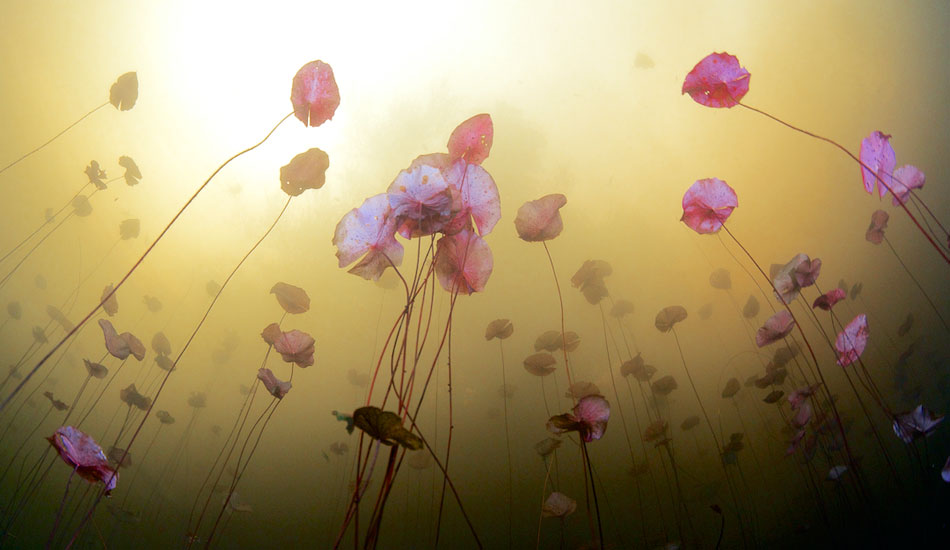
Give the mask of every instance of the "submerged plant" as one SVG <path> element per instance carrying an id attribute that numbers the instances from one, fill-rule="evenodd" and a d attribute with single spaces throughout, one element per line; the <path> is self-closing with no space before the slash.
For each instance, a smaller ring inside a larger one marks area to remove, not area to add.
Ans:
<path id="1" fill-rule="evenodd" d="M 741 102 L 749 90 L 750 74 L 733 55 L 724 52 L 708 54 L 686 75 L 681 92 L 688 95 L 699 104 L 714 108 L 730 108 L 739 106 L 767 117 L 791 129 L 833 145 L 859 164 L 865 189 L 872 194 L 876 182 L 880 184 L 879 194 L 882 198 L 888 190 L 893 191 L 893 173 L 896 163 L 894 152 L 888 142 L 890 137 L 876 130 L 862 142 L 860 157 L 856 156 L 843 146 L 832 140 L 794 126 L 768 113 Z M 902 198 L 897 202 L 928 241 L 946 262 L 950 265 L 950 257 L 910 211 Z M 917 176 L 909 171 L 901 174 L 912 186 Z M 905 189 L 909 191 L 910 187 L 902 182 L 897 191 L 905 198 Z M 943 238 L 949 238 L 945 230 Z"/>
<path id="2" fill-rule="evenodd" d="M 553 416 L 548 420 L 547 429 L 555 434 L 560 434 L 573 431 L 577 431 L 584 442 L 599 440 L 604 434 L 610 415 L 610 405 L 602 395 L 593 394 L 580 398 L 574 408 L 572 413 L 567 413 Z"/>
<path id="3" fill-rule="evenodd" d="M 893 422 L 893 429 L 896 435 L 903 441 L 908 444 L 912 443 L 919 438 L 930 436 L 936 428 L 944 419 L 944 415 L 937 414 L 921 405 L 918 405 L 914 410 L 896 415 Z"/>
<path id="4" fill-rule="evenodd" d="M 457 297 L 483 291 L 493 270 L 492 253 L 484 237 L 490 233 L 501 216 L 500 201 L 496 185 L 481 163 L 488 158 L 493 138 L 493 127 L 489 114 L 478 114 L 459 124 L 448 139 L 447 152 L 419 156 L 404 170 L 400 171 L 385 192 L 366 199 L 361 206 L 347 212 L 336 226 L 332 242 L 341 268 L 349 267 L 349 272 L 369 280 L 377 280 L 391 267 L 402 283 L 405 293 L 405 305 L 384 344 L 369 385 L 366 407 L 371 407 L 380 373 L 390 372 L 379 409 L 383 409 L 390 398 L 396 399 L 396 418 L 415 420 L 444 347 L 448 347 L 448 377 L 452 380 L 451 334 L 452 316 Z M 450 294 L 448 318 L 427 373 L 421 370 L 420 360 L 429 340 L 434 279 Z M 376 547 L 385 506 L 402 456 L 394 446 L 387 462 L 385 475 L 366 535 L 366 548 Z M 358 524 L 359 503 L 375 461 L 377 445 L 372 463 L 364 453 L 362 435 L 357 460 L 357 476 L 343 523 L 335 544 L 337 548 L 352 520 Z M 452 393 L 448 393 L 450 429 L 443 463 L 437 461 L 444 474 L 436 531 L 438 541 L 445 490 L 450 487 L 460 503 L 448 473 L 452 436 Z M 400 270 L 405 250 L 396 235 L 406 239 L 417 239 L 417 263 L 414 272 L 404 275 Z M 382 362 L 389 355 L 390 368 L 382 370 Z M 422 323 L 427 306 L 429 321 Z M 418 380 L 421 390 L 415 394 Z"/>
<path id="5" fill-rule="evenodd" d="M 512 523 L 511 519 L 512 503 L 512 480 L 513 476 L 508 416 L 508 406 L 509 388 L 505 366 L 503 341 L 512 335 L 515 328 L 509 319 L 496 319 L 488 324 L 485 333 L 486 342 L 498 338 L 501 360 L 503 399 L 503 409 L 508 477 L 507 492 L 508 518 L 508 538 L 510 547 L 512 535 Z"/>
<path id="6" fill-rule="evenodd" d="M 42 144 L 0 169 L 1 174 L 25 159 L 41 150 L 92 114 L 110 104 L 120 111 L 127 111 L 132 109 L 136 103 L 138 96 L 138 81 L 136 72 L 128 72 L 119 76 L 115 82 L 110 87 L 108 100 L 88 112 Z"/>
<path id="7" fill-rule="evenodd" d="M 423 448 L 422 440 L 404 427 L 399 416 L 389 411 L 384 411 L 372 406 L 358 408 L 353 414 L 354 424 L 361 430 L 384 445 L 391 446 L 398 445 L 411 450 L 418 450 Z"/>
<path id="8" fill-rule="evenodd" d="M 90 436 L 71 426 L 63 426 L 47 439 L 59 454 L 63 461 L 73 468 L 75 472 L 91 483 L 102 482 L 107 493 L 115 489 L 118 479 L 118 474 L 109 464 L 108 460 L 101 448 Z"/>

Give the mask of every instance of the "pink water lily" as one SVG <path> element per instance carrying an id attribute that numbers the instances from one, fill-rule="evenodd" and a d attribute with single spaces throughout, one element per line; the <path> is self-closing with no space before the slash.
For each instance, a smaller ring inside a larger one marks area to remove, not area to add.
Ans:
<path id="1" fill-rule="evenodd" d="M 47 438 L 65 462 L 74 469 L 76 473 L 88 481 L 95 482 L 100 481 L 105 484 L 105 493 L 107 494 L 115 488 L 118 478 L 118 474 L 110 465 L 102 449 L 92 437 L 71 426 L 64 426 L 57 429 L 52 436 Z"/>
<path id="2" fill-rule="evenodd" d="M 547 429 L 553 433 L 558 434 L 573 431 L 578 431 L 582 439 L 586 442 L 598 440 L 603 436 L 610 414 L 610 405 L 602 395 L 588 395 L 579 400 L 575 406 L 572 413 L 568 413 L 552 416 L 547 423 Z"/>
<path id="3" fill-rule="evenodd" d="M 474 116 L 461 123 L 452 133 L 448 141 L 447 147 L 452 160 L 462 159 L 468 164 L 480 165 L 489 155 L 493 140 L 493 124 L 490 115 L 483 113 Z"/>
<path id="4" fill-rule="evenodd" d="M 451 200 L 451 215 L 442 221 L 438 230 L 445 234 L 455 234 L 463 229 L 475 227 L 481 236 L 488 235 L 501 217 L 500 199 L 496 184 L 490 175 L 479 165 L 466 163 L 463 159 L 454 159 L 447 153 L 433 153 L 420 156 L 413 160 L 408 170 L 411 172 L 425 166 L 438 169 L 443 179 L 447 182 Z M 402 225 L 399 232 L 407 238 L 412 236 L 408 231 L 411 227 Z"/>
<path id="5" fill-rule="evenodd" d="M 919 404 L 914 410 L 902 413 L 895 416 L 893 424 L 893 429 L 896 435 L 903 441 L 908 444 L 919 438 L 931 435 L 936 428 L 944 419 L 944 415 L 939 415 Z"/>
<path id="6" fill-rule="evenodd" d="M 790 404 L 792 410 L 797 410 L 804 403 L 806 398 L 811 397 L 816 392 L 820 385 L 815 385 L 807 386 L 798 389 L 789 394 L 787 398 Z"/>
<path id="7" fill-rule="evenodd" d="M 346 267 L 359 259 L 361 260 L 348 271 L 367 279 L 378 280 L 384 270 L 392 265 L 399 266 L 403 257 L 403 247 L 395 238 L 396 220 L 392 213 L 388 195 L 384 193 L 366 199 L 361 206 L 348 212 L 336 226 L 333 243 L 337 248 L 337 256 L 340 267 Z"/>
<path id="8" fill-rule="evenodd" d="M 130 355 L 131 351 L 127 342 L 119 336 L 111 322 L 105 319 L 100 319 L 98 322 L 102 330 L 105 341 L 105 345 L 108 352 L 114 357 L 125 360 Z"/>
<path id="9" fill-rule="evenodd" d="M 750 73 L 740 65 L 736 57 L 727 53 L 711 53 L 701 60 L 686 76 L 682 89 L 683 94 L 689 94 L 693 100 L 702 105 L 715 108 L 730 108 L 736 105 L 749 90 Z"/>
<path id="10" fill-rule="evenodd" d="M 493 268 L 493 259 L 491 251 L 487 243 L 480 237 L 472 231 L 466 229 L 454 235 L 443 236 L 438 242 L 435 260 L 435 269 L 441 286 L 448 291 L 467 295 L 484 290 Z"/>
<path id="11" fill-rule="evenodd" d="M 442 230 L 443 226 L 452 219 L 453 197 L 448 184 L 438 168 L 430 165 L 414 163 L 408 170 L 401 171 L 387 189 L 387 196 L 392 210 L 392 214 L 396 219 L 399 233 L 407 238 L 430 235 Z"/>
<path id="12" fill-rule="evenodd" d="M 838 334 L 835 343 L 835 347 L 839 354 L 837 362 L 838 366 L 846 366 L 856 361 L 861 355 L 866 347 L 869 331 L 865 314 L 859 314 Z"/>
<path id="13" fill-rule="evenodd" d="M 305 126 L 316 127 L 321 125 L 332 117 L 340 103 L 340 94 L 334 76 L 332 68 L 327 64 L 319 60 L 315 60 L 303 65 L 293 77 L 291 99 L 295 115 Z"/>
<path id="14" fill-rule="evenodd" d="M 808 402 L 804 402 L 798 409 L 797 413 L 792 419 L 792 424 L 799 428 L 805 427 L 811 419 L 813 413 L 812 406 Z"/>
<path id="15" fill-rule="evenodd" d="M 129 332 L 125 332 L 119 335 L 124 340 L 125 340 L 129 348 L 131 354 L 139 361 L 143 361 L 147 350 L 144 343 L 131 333 Z"/>
<path id="16" fill-rule="evenodd" d="M 756 336 L 756 343 L 758 347 L 762 347 L 784 338 L 794 329 L 795 322 L 791 314 L 786 310 L 780 310 L 769 318 L 758 330 Z"/>
<path id="17" fill-rule="evenodd" d="M 288 332 L 282 332 L 280 336 L 276 338 L 273 345 L 275 350 L 280 353 L 284 361 L 294 363 L 303 368 L 314 364 L 315 341 L 311 336 L 304 332 L 295 329 Z"/>
<path id="18" fill-rule="evenodd" d="M 833 307 L 836 304 L 846 297 L 846 292 L 839 288 L 835 288 L 818 297 L 813 303 L 812 308 L 819 308 L 826 311 L 830 311 Z"/>
<path id="19" fill-rule="evenodd" d="M 453 219 L 444 226 L 444 233 L 453 234 L 465 228 L 471 228 L 473 220 L 478 233 L 483 237 L 490 233 L 501 217 L 500 196 L 494 180 L 486 170 L 477 164 L 468 164 L 459 159 L 442 172 L 450 186 L 458 211 Z"/>
<path id="20" fill-rule="evenodd" d="M 558 236 L 564 227 L 559 211 L 568 201 L 563 194 L 550 194 L 533 201 L 526 202 L 519 208 L 514 223 L 520 239 L 530 242 L 537 242 L 549 240 Z"/>
<path id="21" fill-rule="evenodd" d="M 907 201 L 913 189 L 923 188 L 925 181 L 925 174 L 916 167 L 912 165 L 903 165 L 894 172 L 890 185 L 893 193 L 892 202 L 895 207 Z"/>
<path id="22" fill-rule="evenodd" d="M 821 260 L 817 258 L 812 260 L 805 254 L 799 253 L 783 266 L 773 265 L 771 271 L 772 283 L 783 302 L 787 304 L 795 300 L 798 296 L 802 288 L 808 287 L 815 283 L 820 273 L 821 267 Z"/>
<path id="23" fill-rule="evenodd" d="M 717 178 L 696 180 L 683 196 L 682 203 L 683 213 L 681 220 L 689 227 L 698 233 L 703 234 L 716 233 L 738 205 L 737 196 L 734 190 L 725 182 Z"/>
<path id="24" fill-rule="evenodd" d="M 288 393 L 292 386 L 290 382 L 278 380 L 271 370 L 267 368 L 260 368 L 256 377 L 261 380 L 268 392 L 276 398 L 281 399 Z"/>
<path id="25" fill-rule="evenodd" d="M 807 255 L 801 254 L 796 256 L 795 263 L 794 276 L 800 288 L 805 288 L 814 284 L 819 276 L 822 264 L 820 258 L 809 259 Z"/>
<path id="26" fill-rule="evenodd" d="M 105 319 L 101 319 L 98 321 L 102 330 L 107 350 L 111 355 L 119 359 L 125 360 L 130 354 L 140 361 L 144 359 L 146 349 L 144 345 L 139 339 L 129 332 L 125 332 L 120 335 L 116 331 L 111 322 Z"/>
<path id="27" fill-rule="evenodd" d="M 878 189 L 879 197 L 884 197 L 889 187 L 893 186 L 891 177 L 896 167 L 896 154 L 889 142 L 891 136 L 878 131 L 874 131 L 862 141 L 860 150 L 859 159 L 867 168 L 862 166 L 861 170 L 863 183 L 867 192 L 873 194 L 875 188 L 879 183 L 884 182 Z"/>

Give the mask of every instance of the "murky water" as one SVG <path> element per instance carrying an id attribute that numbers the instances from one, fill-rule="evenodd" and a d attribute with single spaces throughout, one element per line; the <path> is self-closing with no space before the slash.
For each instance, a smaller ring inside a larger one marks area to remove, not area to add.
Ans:
<path id="1" fill-rule="evenodd" d="M 761 548 L 941 545 L 950 486 L 940 478 L 950 446 L 941 415 L 950 409 L 947 360 L 950 195 L 946 194 L 950 12 L 945 5 L 895 2 L 726 2 L 480 3 L 129 3 L 56 6 L 15 0 L 0 18 L 0 193 L 0 364 L 0 546 L 14 548 L 334 547 L 423 548 Z M 340 106 L 325 97 L 326 73 L 290 101 L 295 74 L 316 59 L 332 67 Z M 847 152 L 877 169 L 892 191 L 924 174 L 926 183 L 899 202 L 864 189 L 881 186 Z M 686 75 L 714 51 L 723 55 L 698 84 Z M 863 314 L 867 324 L 865 349 L 848 351 L 863 338 L 843 328 Z M 840 286 L 845 296 L 828 313 L 812 303 Z M 81 431 L 108 456 L 73 452 Z M 717 192 L 683 204 L 697 179 Z M 732 107 L 701 106 L 703 91 Z"/>

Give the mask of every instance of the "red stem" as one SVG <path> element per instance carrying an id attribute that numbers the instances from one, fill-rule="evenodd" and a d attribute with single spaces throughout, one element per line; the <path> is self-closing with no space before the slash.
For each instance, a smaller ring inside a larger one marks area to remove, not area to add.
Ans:
<path id="1" fill-rule="evenodd" d="M 875 171 L 871 169 L 846 148 L 833 140 L 813 133 L 795 126 L 776 117 L 766 112 L 737 101 L 738 105 L 767 117 L 789 128 L 811 137 L 828 143 L 834 146 L 849 156 L 862 167 L 872 174 L 879 183 L 887 190 L 893 194 L 893 191 L 890 187 Z M 924 236 L 945 261 L 950 266 L 950 258 L 944 251 L 924 229 L 916 218 L 907 207 L 904 201 L 898 201 L 901 207 L 906 213 Z"/>
<path id="2" fill-rule="evenodd" d="M 775 287 L 771 280 L 762 269 L 751 254 L 736 238 L 730 231 L 726 225 L 721 226 L 752 262 L 761 275 L 768 281 L 771 288 L 779 298 L 786 310 L 792 318 L 798 331 L 804 342 L 815 365 L 816 371 L 822 384 L 828 396 L 828 401 L 836 420 L 837 426 L 842 438 L 851 470 L 857 472 L 856 464 L 848 442 L 846 434 L 829 387 L 824 377 L 818 361 L 813 349 L 805 335 L 793 312 L 784 299 Z M 863 484 L 859 484 L 860 488 L 864 489 Z"/>
<path id="3" fill-rule="evenodd" d="M 171 227 L 216 175 L 233 160 L 263 144 L 287 118 L 293 115 L 292 111 L 286 115 L 263 139 L 256 144 L 232 156 L 219 166 L 198 188 L 179 210 L 171 220 L 122 278 L 118 282 L 110 293 L 102 297 L 99 303 L 78 323 L 64 336 L 52 348 L 32 369 L 16 388 L 0 405 L 0 412 L 49 358 L 68 340 L 82 328 L 85 324 L 122 286 L 129 278 L 170 229 Z M 146 419 L 151 409 L 145 415 Z M 69 543 L 70 547 L 74 540 Z"/>

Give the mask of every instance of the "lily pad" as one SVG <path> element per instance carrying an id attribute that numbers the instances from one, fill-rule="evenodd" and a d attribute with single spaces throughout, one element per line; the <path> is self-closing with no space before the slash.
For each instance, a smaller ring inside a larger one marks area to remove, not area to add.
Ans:
<path id="1" fill-rule="evenodd" d="M 386 445 L 391 446 L 397 443 L 410 450 L 419 450 L 424 446 L 421 439 L 402 426 L 402 422 L 397 414 L 371 406 L 357 408 L 353 415 L 355 425 L 370 436 Z"/>

